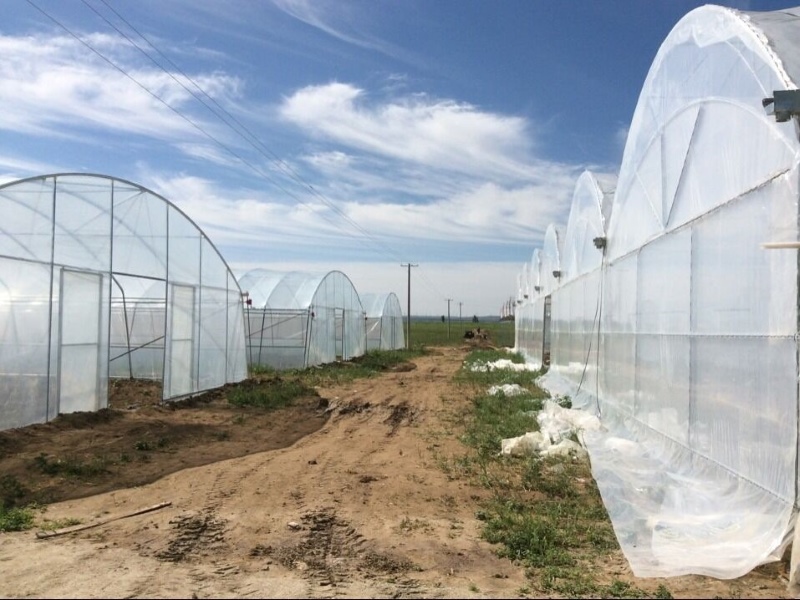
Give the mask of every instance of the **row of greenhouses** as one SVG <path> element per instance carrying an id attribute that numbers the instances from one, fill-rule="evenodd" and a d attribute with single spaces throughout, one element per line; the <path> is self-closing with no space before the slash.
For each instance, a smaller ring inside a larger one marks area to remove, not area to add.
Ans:
<path id="1" fill-rule="evenodd" d="M 763 563 L 779 560 L 792 542 L 798 513 L 800 404 L 798 223 L 800 218 L 800 150 L 798 116 L 775 104 L 782 91 L 796 90 L 800 81 L 800 10 L 750 13 L 707 4 L 685 15 L 664 40 L 643 84 L 617 175 L 584 172 L 576 182 L 566 227 L 552 223 L 518 276 L 516 300 L 516 349 L 545 373 L 538 382 L 556 396 L 570 396 L 574 406 L 599 416 L 603 430 L 583 433 L 596 480 L 623 551 L 637 576 L 709 575 L 720 578 L 737 578 Z M 792 545 L 792 582 L 796 573 L 800 544 Z"/>
<path id="2" fill-rule="evenodd" d="M 108 406 L 109 378 L 161 380 L 163 400 L 173 400 L 246 379 L 251 364 L 280 368 L 301 368 L 357 357 L 372 349 L 404 348 L 403 319 L 398 298 L 392 293 L 360 296 L 344 273 L 334 271 L 326 274 L 250 272 L 237 279 L 215 246 L 187 215 L 166 199 L 138 185 L 110 176 L 65 173 L 29 178 L 0 186 L 0 375 L 0 430 L 49 421 L 59 414 L 99 410 Z"/>

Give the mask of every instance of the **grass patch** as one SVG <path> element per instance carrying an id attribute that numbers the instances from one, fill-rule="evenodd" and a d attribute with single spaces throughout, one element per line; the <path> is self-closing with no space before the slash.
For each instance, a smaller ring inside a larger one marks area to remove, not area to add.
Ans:
<path id="1" fill-rule="evenodd" d="M 71 477 L 83 479 L 92 478 L 109 472 L 108 468 L 111 463 L 108 459 L 100 457 L 93 457 L 87 461 L 77 457 L 51 458 L 46 453 L 42 453 L 33 459 L 34 466 L 43 473 L 53 476 L 58 476 Z"/>
<path id="2" fill-rule="evenodd" d="M 333 385 L 376 376 L 426 353 L 425 348 L 417 348 L 412 350 L 376 350 L 367 352 L 363 355 L 350 360 L 314 366 L 306 369 L 296 369 L 276 370 L 269 367 L 254 365 L 250 367 L 250 372 L 262 383 L 268 382 L 270 385 L 287 386 L 292 382 L 304 387 L 306 392 L 314 393 L 312 387 Z"/>
<path id="3" fill-rule="evenodd" d="M 265 381 L 248 381 L 239 386 L 232 389 L 228 394 L 228 402 L 235 406 L 243 407 L 247 406 L 270 410 L 288 406 L 296 398 L 309 395 L 316 395 L 315 391 L 299 380 L 278 377 Z"/>
<path id="4" fill-rule="evenodd" d="M 66 518 L 53 520 L 45 519 L 38 527 L 43 531 L 53 531 L 64 528 L 82 524 L 82 520 L 75 518 Z"/>
<path id="5" fill-rule="evenodd" d="M 465 479 L 491 492 L 480 504 L 475 516 L 483 523 L 482 536 L 497 547 L 497 554 L 525 567 L 529 582 L 527 588 L 531 593 L 576 598 L 583 597 L 642 598 L 651 596 L 631 583 L 615 579 L 609 584 L 601 584 L 592 577 L 593 566 L 620 549 L 586 458 L 500 455 L 501 440 L 539 430 L 537 415 L 549 395 L 534 383 L 542 371 L 491 368 L 501 358 L 520 364 L 524 358 L 504 351 L 476 350 L 468 355 L 456 378 L 472 401 L 469 409 L 457 417 L 465 450 L 464 455 L 439 462 L 446 465 L 448 477 Z M 521 395 L 488 394 L 489 387 L 516 383 L 526 391 Z M 669 590 L 662 585 L 652 597 L 669 597 Z M 570 398 L 564 398 L 562 406 L 568 407 Z"/>
<path id="6" fill-rule="evenodd" d="M 448 335 L 448 322 L 434 319 L 411 319 L 411 342 L 412 348 L 431 346 L 461 345 L 464 341 L 464 331 L 480 328 L 482 332 L 488 332 L 488 341 L 496 347 L 514 347 L 515 330 L 513 321 L 483 320 L 476 322 L 472 322 L 472 317 L 459 320 L 451 317 Z"/>
<path id="7" fill-rule="evenodd" d="M 34 513 L 32 508 L 28 507 L 20 507 L 6 508 L 0 507 L 0 532 L 4 532 L 23 531 L 32 528 L 34 523 Z"/>
<path id="8" fill-rule="evenodd" d="M 0 476 L 0 532 L 22 531 L 33 527 L 34 513 L 32 507 L 20 506 L 21 500 L 28 495 L 28 490 L 14 477 L 10 475 Z"/>

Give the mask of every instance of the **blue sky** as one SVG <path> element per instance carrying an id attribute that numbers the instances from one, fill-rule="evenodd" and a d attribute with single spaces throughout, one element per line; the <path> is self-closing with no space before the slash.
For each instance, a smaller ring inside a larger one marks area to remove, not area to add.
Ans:
<path id="1" fill-rule="evenodd" d="M 348 275 L 360 292 L 395 292 L 406 310 L 407 263 L 420 265 L 411 270 L 412 314 L 446 315 L 449 297 L 451 316 L 498 315 L 503 302 L 516 292 L 516 277 L 551 223 L 565 225 L 574 186 L 581 171 L 616 174 L 641 86 L 662 41 L 685 13 L 707 2 L 671 0 L 373 0 L 225 0 L 0 0 L 0 183 L 52 172 L 92 172 L 128 179 L 165 196 L 188 214 L 212 239 L 238 276 L 253 267 L 320 272 L 339 270 Z M 719 2 L 743 10 L 776 10 L 797 2 Z"/>

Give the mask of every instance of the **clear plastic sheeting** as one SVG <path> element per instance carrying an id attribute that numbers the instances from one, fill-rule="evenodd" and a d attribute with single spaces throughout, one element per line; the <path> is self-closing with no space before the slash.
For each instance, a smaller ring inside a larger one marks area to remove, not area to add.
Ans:
<path id="1" fill-rule="evenodd" d="M 597 392 L 597 382 L 600 310 L 603 252 L 605 246 L 607 225 L 611 212 L 616 181 L 614 177 L 585 172 L 577 179 L 564 238 L 561 284 L 552 307 L 551 329 L 553 334 L 549 368 L 542 383 L 556 395 L 579 395 L 584 389 Z M 575 406 L 581 405 L 585 401 L 576 399 Z"/>
<path id="2" fill-rule="evenodd" d="M 390 350 L 401 349 L 405 347 L 405 338 L 403 328 L 403 316 L 399 300 L 394 293 L 379 294 L 366 293 L 359 295 L 366 314 L 366 334 L 367 350 Z"/>
<path id="3" fill-rule="evenodd" d="M 518 298 L 515 313 L 515 351 L 520 353 L 525 359 L 537 369 L 541 368 L 545 363 L 545 359 L 549 351 L 549 312 L 550 308 L 549 299 L 542 291 L 542 257 L 541 250 L 537 248 L 533 252 L 530 264 L 528 277 L 530 293 L 528 298 Z"/>
<path id="4" fill-rule="evenodd" d="M 779 123 L 761 104 L 777 90 L 796 89 L 800 74 L 800 8 L 767 13 L 747 12 L 707 5 L 687 13 L 664 40 L 645 80 L 632 121 L 610 213 L 606 220 L 606 238 L 599 269 L 578 273 L 568 226 L 562 258 L 564 277 L 557 288 L 548 288 L 553 313 L 552 366 L 540 383 L 556 395 L 571 395 L 574 405 L 600 417 L 603 429 L 584 435 L 596 480 L 622 548 L 636 576 L 661 577 L 694 574 L 733 579 L 782 556 L 794 533 L 798 500 L 798 249 L 770 249 L 771 242 L 797 242 L 800 165 L 797 118 Z M 800 548 L 793 546 L 792 579 L 794 583 Z M 518 332 L 520 343 L 538 333 Z"/>
<path id="5" fill-rule="evenodd" d="M 307 367 L 362 356 L 366 351 L 366 315 L 359 296 L 349 278 L 339 271 L 318 274 L 299 272 L 282 273 L 263 269 L 253 269 L 238 279 L 245 298 L 245 318 L 247 330 L 247 355 L 249 363 L 281 369 Z"/>
<path id="6" fill-rule="evenodd" d="M 31 178 L 0 186 L 0 364 L 0 428 L 7 429 L 47 421 L 62 413 L 99 410 L 107 406 L 108 377 L 163 379 L 164 401 L 242 380 L 247 376 L 240 291 L 234 278 L 213 245 L 185 214 L 164 198 L 136 184 L 102 175 L 57 174 Z"/>

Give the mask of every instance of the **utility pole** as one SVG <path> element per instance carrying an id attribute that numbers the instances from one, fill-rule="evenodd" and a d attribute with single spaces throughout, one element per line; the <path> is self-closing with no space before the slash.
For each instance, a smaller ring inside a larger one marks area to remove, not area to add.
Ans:
<path id="1" fill-rule="evenodd" d="M 462 316 L 462 306 L 463 302 L 459 302 L 459 325 L 461 328 Z"/>
<path id="2" fill-rule="evenodd" d="M 446 299 L 447 303 L 447 336 L 448 342 L 450 339 L 450 304 L 453 300 L 449 298 Z"/>
<path id="3" fill-rule="evenodd" d="M 410 327 L 411 305 L 411 268 L 420 266 L 417 264 L 413 264 L 409 263 L 407 264 L 401 264 L 401 267 L 407 267 L 408 271 L 407 296 L 407 310 L 406 333 L 406 349 L 411 349 L 410 336 Z"/>

